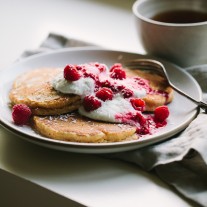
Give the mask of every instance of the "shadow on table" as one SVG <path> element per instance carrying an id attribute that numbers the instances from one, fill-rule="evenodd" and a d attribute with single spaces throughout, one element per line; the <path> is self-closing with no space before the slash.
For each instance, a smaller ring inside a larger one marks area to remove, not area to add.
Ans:
<path id="1" fill-rule="evenodd" d="M 17 175 L 23 175 L 29 178 L 33 177 L 36 179 L 53 180 L 57 179 L 61 181 L 65 182 L 65 177 L 68 177 L 68 181 L 73 182 L 96 182 L 97 180 L 104 179 L 112 180 L 125 175 L 126 171 L 131 173 L 138 174 L 149 179 L 149 174 L 143 171 L 138 167 L 134 168 L 133 164 L 130 164 L 120 161 L 108 159 L 99 155 L 82 154 L 60 151 L 44 147 L 22 140 L 19 136 L 11 134 L 11 133 L 4 129 L 1 129 L 0 140 L 2 144 L 0 145 L 1 163 L 3 163 L 3 167 L 11 172 L 16 172 Z"/>
<path id="2" fill-rule="evenodd" d="M 2 128 L 0 129 L 0 163 L 2 168 L 20 177 L 28 180 L 59 193 L 64 196 L 71 194 L 74 195 L 79 191 L 80 195 L 84 192 L 83 196 L 90 196 L 91 190 L 99 187 L 99 191 L 98 195 L 102 195 L 105 191 L 113 186 L 116 192 L 123 191 L 130 186 L 136 188 L 133 177 L 136 176 L 136 179 L 139 185 L 146 185 L 147 181 L 156 190 L 159 186 L 164 189 L 169 189 L 169 187 L 162 182 L 155 176 L 151 172 L 150 174 L 141 170 L 138 166 L 134 167 L 134 165 L 121 161 L 109 159 L 98 155 L 82 154 L 60 151 L 36 145 L 37 144 L 30 143 Z M 116 182 L 117 178 L 120 183 L 118 187 Z M 130 173 L 130 177 L 126 175 Z"/>

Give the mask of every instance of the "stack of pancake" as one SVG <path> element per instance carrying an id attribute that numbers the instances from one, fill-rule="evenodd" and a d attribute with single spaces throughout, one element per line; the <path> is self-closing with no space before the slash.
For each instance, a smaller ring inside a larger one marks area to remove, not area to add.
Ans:
<path id="1" fill-rule="evenodd" d="M 41 68 L 32 70 L 17 77 L 15 81 L 9 95 L 12 105 L 19 104 L 26 104 L 32 111 L 33 116 L 31 122 L 31 127 L 36 131 L 44 136 L 55 139 L 77 142 L 93 143 L 114 142 L 138 139 L 138 135 L 136 133 L 136 127 L 126 124 L 107 123 L 105 122 L 97 121 L 86 118 L 78 114 L 77 110 L 81 103 L 81 98 L 76 95 L 63 94 L 54 90 L 51 84 L 52 79 L 62 70 L 59 68 Z M 161 77 L 159 75 L 137 70 L 127 70 L 127 75 L 132 76 L 139 76 L 148 80 L 152 88 L 158 91 L 162 91 L 168 95 L 164 96 L 160 93 L 154 94 L 147 94 L 147 96 L 143 98 L 146 104 L 146 109 L 144 110 L 151 112 L 158 106 L 172 102 L 173 96 L 173 90 L 167 85 L 165 80 Z"/>

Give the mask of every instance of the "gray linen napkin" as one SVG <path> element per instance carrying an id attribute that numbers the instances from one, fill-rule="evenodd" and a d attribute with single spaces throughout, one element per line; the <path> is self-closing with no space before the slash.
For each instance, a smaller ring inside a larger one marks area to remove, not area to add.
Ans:
<path id="1" fill-rule="evenodd" d="M 181 133 L 164 142 L 160 143 L 140 149 L 121 153 L 115 153 L 107 155 L 108 158 L 115 158 L 133 163 L 139 166 L 143 169 L 154 173 L 157 175 L 168 184 L 172 186 L 183 196 L 202 206 L 207 206 L 207 115 L 201 112 L 196 119 Z M 90 46 L 93 44 L 73 39 L 69 39 L 60 35 L 54 34 L 51 33 L 43 43 L 38 50 L 25 52 L 22 57 L 24 57 L 38 53 L 50 51 L 52 49 L 56 49 L 69 47 Z M 196 78 L 204 93 L 203 96 L 207 101 L 207 65 L 201 66 L 203 67 L 197 66 L 185 69 Z"/>

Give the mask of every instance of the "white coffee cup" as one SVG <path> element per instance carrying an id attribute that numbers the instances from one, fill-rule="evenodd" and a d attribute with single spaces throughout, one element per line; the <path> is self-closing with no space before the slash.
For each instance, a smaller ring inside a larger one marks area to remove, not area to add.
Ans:
<path id="1" fill-rule="evenodd" d="M 180 12 L 184 10 L 201 12 L 207 14 L 207 0 L 139 0 L 134 3 L 133 8 L 133 12 L 136 18 L 136 23 L 139 39 L 140 37 L 144 48 L 148 54 L 166 59 L 179 65 L 183 67 L 207 63 L 207 20 L 194 23 L 168 23 L 151 19 L 154 17 L 154 16 L 163 12 L 174 11 L 180 10 Z"/>

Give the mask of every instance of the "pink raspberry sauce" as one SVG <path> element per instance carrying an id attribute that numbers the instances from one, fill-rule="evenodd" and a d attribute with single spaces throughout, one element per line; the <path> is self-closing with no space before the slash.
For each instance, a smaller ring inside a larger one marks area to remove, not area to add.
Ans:
<path id="1" fill-rule="evenodd" d="M 137 134 L 142 135 L 153 134 L 157 128 L 165 126 L 167 123 L 166 119 L 169 117 L 169 111 L 167 106 L 156 107 L 155 113 L 144 113 L 145 103 L 142 98 L 149 94 L 160 94 L 166 98 L 166 101 L 169 95 L 163 91 L 154 90 L 149 86 L 149 81 L 140 77 L 127 77 L 125 70 L 120 63 L 116 63 L 108 69 L 106 65 L 97 62 L 93 63 L 90 63 L 78 65 L 67 65 L 64 70 L 64 77 L 68 85 L 78 83 L 78 81 L 85 81 L 82 79 L 86 79 L 92 82 L 90 90 L 85 91 L 81 88 L 81 95 L 79 91 L 77 94 L 82 96 L 82 106 L 80 107 L 83 114 L 81 114 L 93 119 L 117 123 L 126 123 L 135 126 Z M 101 116 L 96 116 L 95 112 L 100 113 L 104 116 L 108 113 L 110 118 L 102 119 Z M 117 113 L 116 110 L 116 104 L 121 102 L 123 102 L 123 109 L 121 104 Z M 77 87 L 84 87 L 81 82 Z M 70 91 L 67 93 L 75 93 Z M 116 98 L 118 101 L 114 102 Z M 87 84 L 88 87 L 91 84 Z M 53 87 L 57 90 L 59 89 Z"/>

